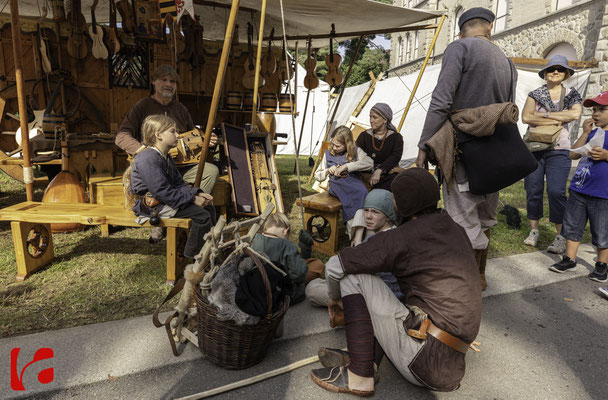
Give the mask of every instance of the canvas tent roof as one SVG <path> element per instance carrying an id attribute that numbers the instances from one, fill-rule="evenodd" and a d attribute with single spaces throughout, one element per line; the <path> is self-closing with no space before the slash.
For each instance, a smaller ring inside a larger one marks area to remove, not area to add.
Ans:
<path id="1" fill-rule="evenodd" d="M 414 100 L 407 115 L 401 132 L 404 137 L 404 149 L 402 160 L 412 160 L 416 158 L 418 150 L 417 146 L 422 130 L 431 99 L 440 71 L 441 64 L 427 67 L 420 83 Z M 417 72 L 409 75 L 393 77 L 377 82 L 375 90 L 359 115 L 359 119 L 369 124 L 369 112 L 375 103 L 381 102 L 389 104 L 393 111 L 393 125 L 398 126 L 418 74 Z M 369 82 L 345 90 L 344 97 L 336 116 L 337 125 L 346 124 L 350 116 L 369 85 Z M 518 81 L 516 91 L 516 102 L 521 112 L 529 92 L 545 83 L 538 75 L 536 71 L 530 71 L 518 68 Z M 566 83 L 566 87 L 575 87 L 580 94 L 584 96 L 591 70 L 584 70 L 574 74 Z M 527 128 L 520 120 L 518 124 L 520 133 L 522 137 Z M 575 132 L 578 124 L 570 124 L 570 132 Z M 318 135 L 323 136 L 318 131 Z"/>
<path id="2" fill-rule="evenodd" d="M 283 0 L 287 35 L 303 35 L 328 34 L 331 29 L 331 23 L 335 24 L 336 32 L 351 32 L 355 30 L 375 30 L 400 27 L 434 18 L 443 13 L 437 11 L 408 9 L 370 0 Z M 195 5 L 195 13 L 201 17 L 201 22 L 204 27 L 204 38 L 212 40 L 223 40 L 229 12 L 228 8 Z M 268 0 L 267 5 L 265 35 L 269 35 L 274 26 L 276 39 L 282 35 L 280 0 Z M 237 23 L 240 25 L 239 40 L 246 43 L 246 22 L 253 22 L 256 27 L 259 22 L 259 13 L 252 18 L 250 12 L 240 11 Z M 39 0 L 19 0 L 19 14 L 26 16 L 40 16 Z M 100 24 L 109 22 L 108 1 L 100 1 L 95 11 L 96 19 Z M 260 10 L 261 0 L 241 0 L 240 7 Z M 89 23 L 90 20 L 90 10 L 93 0 L 82 0 L 82 12 Z M 327 46 L 328 39 L 314 40 L 313 47 Z M 231 5 L 231 0 L 214 0 L 221 5 Z M 258 35 L 254 34 L 254 43 Z M 49 17 L 53 15 L 50 9 Z"/>

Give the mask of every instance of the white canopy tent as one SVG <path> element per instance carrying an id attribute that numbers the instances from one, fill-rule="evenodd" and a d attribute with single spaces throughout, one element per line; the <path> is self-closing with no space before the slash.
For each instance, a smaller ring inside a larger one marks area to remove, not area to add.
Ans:
<path id="1" fill-rule="evenodd" d="M 418 150 L 417 144 L 421 134 L 433 91 L 437 81 L 441 65 L 428 66 L 424 73 L 413 101 L 401 131 L 404 136 L 404 149 L 402 160 L 411 160 L 416 158 Z M 393 110 L 393 124 L 397 126 L 402 116 L 416 79 L 418 72 L 405 76 L 396 76 L 377 82 L 375 90 L 359 115 L 359 119 L 364 123 L 369 123 L 368 114 L 374 104 L 380 102 L 387 103 Z M 347 124 L 350 116 L 369 86 L 369 82 L 345 90 L 344 97 L 336 116 L 337 125 Z M 529 92 L 545 83 L 536 72 L 518 69 L 518 80 L 516 92 L 516 103 L 519 107 L 521 112 Z M 576 73 L 566 82 L 566 86 L 575 88 L 584 96 L 591 70 L 585 70 Z M 324 130 L 314 132 L 313 143 L 320 143 L 312 150 L 316 154 L 326 131 Z M 518 124 L 522 137 L 528 127 L 520 122 Z M 309 132 L 305 130 L 302 142 L 310 142 Z M 576 124 L 572 124 L 571 129 L 575 129 Z"/>
<path id="2" fill-rule="evenodd" d="M 443 14 L 442 12 L 427 10 L 409 9 L 369 0 L 282 0 L 284 12 L 287 36 L 328 35 L 333 22 L 337 33 L 352 32 L 356 30 L 372 31 L 405 26 L 434 18 Z M 223 41 L 230 7 L 232 0 L 217 0 L 211 1 L 193 0 L 195 12 L 204 28 L 204 39 Z M 247 22 L 251 22 L 256 28 L 259 23 L 259 12 L 262 2 L 258 0 L 241 0 L 239 16 L 236 23 L 240 26 L 239 41 L 242 43 L 247 41 L 246 30 Z M 283 34 L 281 20 L 280 0 L 267 0 L 266 21 L 264 31 L 265 36 L 269 35 L 273 26 L 275 29 L 275 38 L 279 39 Z M 19 14 L 25 16 L 40 16 L 43 0 L 19 0 Z M 109 6 L 107 1 L 100 1 L 95 10 L 96 20 L 98 24 L 107 24 L 109 20 Z M 82 0 L 81 12 L 89 23 L 91 17 L 90 10 L 93 0 Z M 314 48 L 328 45 L 328 39 L 315 39 L 312 44 Z M 257 31 L 252 42 L 257 43 Z M 295 43 L 290 40 L 290 48 Z M 48 16 L 53 17 L 50 9 Z M 341 37 L 341 41 L 350 37 Z M 66 8 L 66 15 L 70 11 Z"/>
<path id="3" fill-rule="evenodd" d="M 311 148 L 311 138 L 316 137 L 317 133 L 322 131 L 328 118 L 329 96 L 330 86 L 325 82 L 320 79 L 318 88 L 311 91 L 308 104 L 303 132 L 305 133 L 301 141 L 300 150 L 300 155 L 309 155 Z M 288 139 L 278 138 L 282 141 L 287 140 L 287 144 L 277 147 L 277 154 L 296 154 L 293 137 L 293 125 L 290 115 L 275 115 L 277 126 L 276 133 L 288 133 Z M 297 104 L 296 102 L 297 116 L 295 119 L 295 127 L 298 134 L 295 139 L 299 141 L 299 136 L 302 124 L 308 89 L 304 88 L 304 79 L 307 71 L 300 65 L 298 65 Z M 292 85 L 292 93 L 294 93 L 293 83 Z"/>

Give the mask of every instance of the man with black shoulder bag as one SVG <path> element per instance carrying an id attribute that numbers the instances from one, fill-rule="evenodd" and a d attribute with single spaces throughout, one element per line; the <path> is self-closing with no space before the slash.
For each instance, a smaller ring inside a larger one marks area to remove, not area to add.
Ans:
<path id="1" fill-rule="evenodd" d="M 490 239 L 490 227 L 497 225 L 498 190 L 521 179 L 536 168 L 535 161 L 525 146 L 517 129 L 518 109 L 513 103 L 518 73 L 511 61 L 490 39 L 493 22 L 496 16 L 489 10 L 477 7 L 465 11 L 458 20 L 460 39 L 450 43 L 444 52 L 440 75 L 434 91 L 419 143 L 419 154 L 416 162 L 418 167 L 427 167 L 427 161 L 435 159 L 441 172 L 444 203 L 445 208 L 454 221 L 464 228 L 473 247 L 479 270 L 482 290 L 486 288 L 485 268 Z M 475 120 L 474 115 L 464 115 L 480 128 L 477 136 L 470 135 L 465 125 L 449 127 L 456 134 L 446 135 L 449 144 L 435 143 L 445 130 L 444 125 L 454 123 L 458 110 L 478 112 L 483 121 Z M 458 160 L 452 155 L 449 162 L 441 162 L 440 151 L 450 156 L 457 152 Z M 510 163 L 519 163 L 522 167 L 510 167 Z M 495 150 L 501 155 L 492 155 Z M 458 143 L 454 144 L 454 135 Z"/>

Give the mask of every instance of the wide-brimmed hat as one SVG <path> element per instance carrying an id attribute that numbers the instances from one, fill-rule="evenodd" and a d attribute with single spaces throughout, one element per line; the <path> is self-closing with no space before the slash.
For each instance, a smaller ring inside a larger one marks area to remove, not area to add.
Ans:
<path id="1" fill-rule="evenodd" d="M 553 67 L 557 66 L 561 66 L 570 71 L 570 75 L 571 75 L 575 72 L 573 68 L 568 65 L 568 59 L 564 56 L 560 55 L 556 55 L 556 56 L 551 57 L 544 68 L 537 73 L 541 77 L 539 78 L 545 79 L 545 71 L 550 68 Z"/>
<path id="2" fill-rule="evenodd" d="M 599 105 L 603 106 L 608 105 L 608 91 L 604 91 L 594 98 L 592 98 L 584 100 L 583 105 L 585 107 L 592 107 L 596 105 Z"/>

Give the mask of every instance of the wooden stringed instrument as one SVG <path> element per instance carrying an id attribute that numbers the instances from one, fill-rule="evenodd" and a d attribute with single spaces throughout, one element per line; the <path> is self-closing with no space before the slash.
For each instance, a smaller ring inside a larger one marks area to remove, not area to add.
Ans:
<path id="1" fill-rule="evenodd" d="M 43 195 L 42 202 L 57 203 L 88 203 L 86 192 L 77 177 L 69 171 L 69 155 L 67 135 L 65 129 L 65 123 L 59 131 L 61 131 L 61 153 L 62 169 L 60 173 L 56 175 L 47 187 Z M 51 224 L 51 232 L 70 232 L 82 229 L 82 225 L 78 223 L 68 223 L 64 224 Z"/>
<path id="2" fill-rule="evenodd" d="M 287 59 L 285 54 L 286 52 L 286 44 L 284 41 L 283 44 L 281 54 L 281 59 L 279 63 L 279 76 L 281 81 L 288 81 L 290 77 L 294 77 L 294 70 L 291 62 Z"/>
<path id="3" fill-rule="evenodd" d="M 95 9 L 98 3 L 98 0 L 94 0 L 94 1 L 91 7 L 91 24 L 88 31 L 93 43 L 91 51 L 92 55 L 97 59 L 107 59 L 109 55 L 108 50 L 105 45 L 103 41 L 104 31 L 102 27 L 96 24 Z"/>
<path id="4" fill-rule="evenodd" d="M 306 71 L 306 75 L 304 79 L 304 86 L 309 90 L 316 89 L 319 85 L 319 79 L 315 71 L 316 66 L 317 62 L 315 58 L 312 56 L 311 51 L 312 40 L 309 40 L 308 47 L 308 56 L 304 64 Z"/>
<path id="5" fill-rule="evenodd" d="M 68 16 L 71 26 L 71 30 L 67 44 L 67 51 L 70 56 L 77 59 L 85 58 L 87 54 L 87 46 L 85 40 L 84 34 L 86 31 L 86 21 L 84 16 L 81 12 L 81 0 L 72 0 L 70 13 Z"/>
<path id="6" fill-rule="evenodd" d="M 121 16 L 122 24 L 122 28 L 125 33 L 132 34 L 136 33 L 136 25 L 135 18 L 133 12 L 132 6 L 129 4 L 128 0 L 119 0 L 115 5 L 117 9 Z"/>
<path id="7" fill-rule="evenodd" d="M 43 14 L 37 23 L 37 28 L 39 44 L 39 48 L 41 56 L 41 63 L 43 71 L 48 74 L 52 71 L 52 68 L 48 51 L 46 43 L 45 38 L 42 33 L 42 29 L 40 25 L 47 15 L 47 7 L 42 7 Z"/>
<path id="8" fill-rule="evenodd" d="M 333 38 L 335 34 L 335 27 L 332 23 L 332 30 L 330 34 L 330 54 L 325 57 L 325 60 L 328 70 L 326 77 L 326 81 L 331 85 L 329 86 L 335 87 L 341 84 L 344 78 L 343 72 L 341 71 L 340 66 L 342 61 L 342 57 L 338 54 L 334 54 L 333 49 Z"/>
<path id="9" fill-rule="evenodd" d="M 274 74 L 277 68 L 276 58 L 272 54 L 272 46 L 271 48 L 274 32 L 274 28 L 272 28 L 268 44 L 268 50 L 262 61 L 261 70 L 263 76 L 268 79 Z"/>
<path id="10" fill-rule="evenodd" d="M 255 84 L 255 77 L 256 73 L 255 68 L 255 60 L 253 56 L 252 38 L 253 36 L 253 26 L 248 22 L 248 30 L 247 34 L 248 42 L 248 57 L 244 64 L 244 74 L 242 80 L 242 84 L 245 89 L 253 90 Z M 264 77 L 260 75 L 258 84 L 258 88 L 264 85 L 265 81 Z"/>
<path id="11" fill-rule="evenodd" d="M 114 3 L 114 0 L 110 0 L 109 4 L 110 26 L 108 29 L 108 38 L 107 40 L 109 49 L 113 54 L 117 54 L 120 50 L 120 42 L 116 34 L 116 7 Z"/>
<path id="12" fill-rule="evenodd" d="M 204 143 L 204 132 L 196 128 L 193 130 L 185 132 L 178 135 L 179 137 L 178 142 L 176 147 L 170 149 L 168 154 L 175 159 L 176 164 L 183 164 L 198 163 L 200 159 Z"/>

